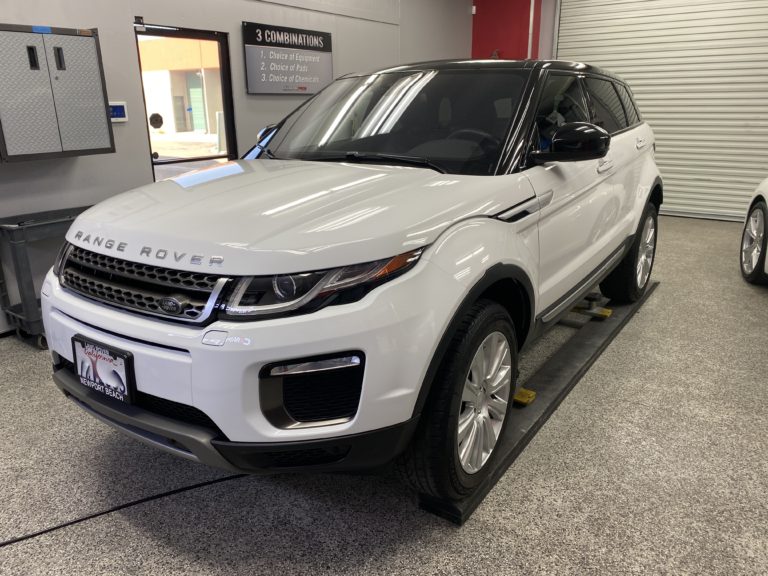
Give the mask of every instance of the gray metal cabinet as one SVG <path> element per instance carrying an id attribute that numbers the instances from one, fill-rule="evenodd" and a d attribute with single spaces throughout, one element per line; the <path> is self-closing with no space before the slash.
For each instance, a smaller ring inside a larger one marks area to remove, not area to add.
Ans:
<path id="1" fill-rule="evenodd" d="M 0 142 L 0 156 L 4 160 L 25 160 L 38 158 L 114 152 L 114 144 L 99 48 L 97 31 L 4 25 L 0 24 Z"/>
<path id="2" fill-rule="evenodd" d="M 0 32 L 0 73 L 2 77 L 0 84 L 0 122 L 7 155 L 12 156 L 53 153 L 62 151 L 48 69 L 46 64 L 45 49 L 42 35 L 30 33 L 8 33 Z"/>

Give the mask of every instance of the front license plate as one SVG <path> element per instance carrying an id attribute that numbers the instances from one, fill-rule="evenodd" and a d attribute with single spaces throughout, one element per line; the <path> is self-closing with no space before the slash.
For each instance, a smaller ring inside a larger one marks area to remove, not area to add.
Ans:
<path id="1" fill-rule="evenodd" d="M 113 348 L 76 334 L 72 339 L 74 363 L 77 375 L 81 384 L 107 396 L 129 404 L 132 400 L 133 378 L 132 353 Z"/>

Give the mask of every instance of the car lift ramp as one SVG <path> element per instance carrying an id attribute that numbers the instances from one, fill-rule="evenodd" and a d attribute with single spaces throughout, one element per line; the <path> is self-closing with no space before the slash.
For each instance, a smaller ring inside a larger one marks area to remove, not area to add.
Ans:
<path id="1" fill-rule="evenodd" d="M 606 309 L 596 305 L 594 297 L 587 297 L 587 303 L 575 307 L 585 318 L 577 332 L 556 351 L 543 366 L 525 382 L 525 386 L 515 396 L 516 403 L 500 443 L 494 450 L 503 450 L 503 457 L 496 459 L 497 466 L 471 497 L 458 501 L 439 499 L 419 493 L 419 505 L 421 509 L 433 513 L 459 525 L 465 523 L 510 466 L 591 366 L 658 286 L 658 281 L 650 285 L 641 299 L 632 305 L 609 305 Z M 574 327 L 573 318 L 564 323 Z"/>

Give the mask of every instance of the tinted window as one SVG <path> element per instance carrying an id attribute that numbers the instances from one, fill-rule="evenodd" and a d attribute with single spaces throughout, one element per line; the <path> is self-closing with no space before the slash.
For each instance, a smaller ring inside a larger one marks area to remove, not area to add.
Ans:
<path id="1" fill-rule="evenodd" d="M 634 103 L 626 87 L 618 83 L 613 83 L 618 92 L 628 118 L 630 126 L 639 123 L 639 116 L 634 105 Z"/>
<path id="2" fill-rule="evenodd" d="M 610 81 L 594 78 L 586 78 L 586 85 L 590 98 L 590 110 L 593 123 L 603 128 L 610 133 L 614 133 L 627 127 L 628 125 L 621 102 L 617 93 Z"/>
<path id="3" fill-rule="evenodd" d="M 403 71 L 340 79 L 321 92 L 287 119 L 270 144 L 271 152 L 278 158 L 330 161 L 346 161 L 349 152 L 356 152 L 359 156 L 381 154 L 414 156 L 427 159 L 451 173 L 474 174 L 492 174 L 496 166 L 507 131 L 518 107 L 528 72 L 504 70 L 443 70 L 439 71 Z"/>
<path id="4" fill-rule="evenodd" d="M 547 79 L 539 101 L 536 116 L 536 131 L 533 146 L 542 151 L 549 151 L 553 134 L 563 124 L 571 122 L 589 122 L 589 116 L 586 110 L 583 92 L 576 76 L 567 75 L 557 75 L 551 74 Z"/>

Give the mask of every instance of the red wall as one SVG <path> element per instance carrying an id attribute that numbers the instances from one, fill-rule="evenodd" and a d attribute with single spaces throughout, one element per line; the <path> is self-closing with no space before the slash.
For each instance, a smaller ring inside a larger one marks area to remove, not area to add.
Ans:
<path id="1" fill-rule="evenodd" d="M 534 28 L 534 33 L 531 58 L 536 58 L 538 54 L 538 45 L 541 9 L 541 0 L 474 0 L 476 12 L 473 18 L 472 43 L 472 58 L 489 58 L 494 51 L 498 49 L 498 57 L 502 59 L 525 59 L 528 54 L 528 40 L 531 2 L 535 3 Z"/>

